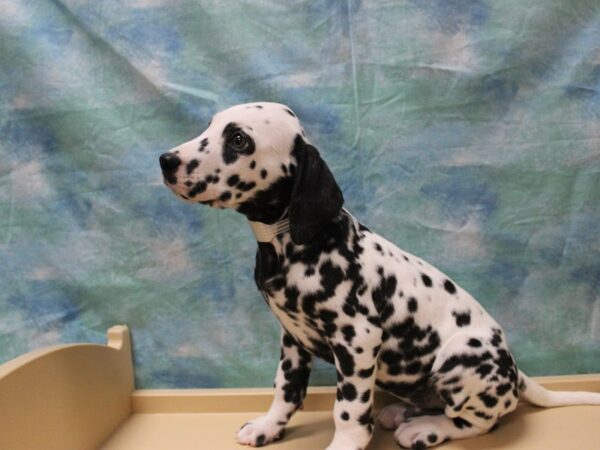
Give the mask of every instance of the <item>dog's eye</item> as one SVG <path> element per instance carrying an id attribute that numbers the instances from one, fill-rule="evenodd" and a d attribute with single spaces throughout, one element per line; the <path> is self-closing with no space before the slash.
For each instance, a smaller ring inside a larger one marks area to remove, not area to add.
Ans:
<path id="1" fill-rule="evenodd" d="M 232 137 L 231 142 L 234 147 L 240 149 L 245 147 L 247 143 L 246 137 L 241 133 L 240 132 L 236 132 Z"/>

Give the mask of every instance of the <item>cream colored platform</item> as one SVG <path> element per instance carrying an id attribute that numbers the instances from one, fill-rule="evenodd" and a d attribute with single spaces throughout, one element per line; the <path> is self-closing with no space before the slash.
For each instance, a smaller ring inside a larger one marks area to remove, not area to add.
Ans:
<path id="1" fill-rule="evenodd" d="M 272 389 L 154 390 L 134 390 L 129 332 L 124 325 L 109 329 L 107 346 L 84 344 L 58 346 L 33 352 L 0 366 L 0 450 L 84 450 L 88 449 L 119 450 L 231 450 L 246 448 L 235 444 L 234 437 L 236 430 L 245 422 L 266 411 L 271 401 Z M 517 412 L 504 419 L 496 431 L 480 438 L 451 442 L 438 447 L 442 450 L 471 449 L 574 450 L 600 450 L 600 406 L 585 406 L 544 409 L 521 405 Z M 335 388 L 310 388 L 303 410 L 293 418 L 283 440 L 267 448 L 285 450 L 317 450 L 325 448 L 333 434 L 332 407 L 335 395 Z M 600 391 L 600 375 L 549 377 L 536 379 L 551 389 Z M 369 450 L 398 449 L 392 433 L 377 429 Z M 390 397 L 380 391 L 376 398 L 376 408 L 390 402 Z"/>

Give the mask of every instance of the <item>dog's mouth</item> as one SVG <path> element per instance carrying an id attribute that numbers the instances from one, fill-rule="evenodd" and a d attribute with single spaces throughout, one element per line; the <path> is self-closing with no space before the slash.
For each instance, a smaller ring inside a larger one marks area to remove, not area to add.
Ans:
<path id="1" fill-rule="evenodd" d="M 176 177 L 171 177 L 163 176 L 163 184 L 169 188 L 175 195 L 186 203 L 195 204 L 200 204 L 220 209 L 224 209 L 230 206 L 226 200 L 219 197 L 221 196 L 210 195 L 211 193 L 205 190 L 201 193 L 198 193 L 198 188 L 193 184 L 188 187 L 183 191 L 177 182 Z"/>

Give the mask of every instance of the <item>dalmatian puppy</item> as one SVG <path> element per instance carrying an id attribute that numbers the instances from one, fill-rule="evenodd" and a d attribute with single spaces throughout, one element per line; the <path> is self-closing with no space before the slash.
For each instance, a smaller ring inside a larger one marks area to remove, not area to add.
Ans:
<path id="1" fill-rule="evenodd" d="M 334 408 L 335 434 L 327 450 L 365 450 L 372 436 L 374 425 L 372 408 L 375 385 L 399 398 L 399 403 L 383 409 L 377 419 L 383 428 L 395 430 L 395 437 L 400 446 L 418 450 L 449 440 L 469 438 L 486 433 L 505 415 L 516 409 L 519 398 L 544 407 L 572 404 L 600 404 L 600 394 L 552 392 L 541 387 L 517 369 L 502 329 L 477 301 L 450 278 L 421 259 L 401 249 L 364 226 L 343 207 L 343 196 L 332 174 L 316 148 L 310 144 L 296 115 L 286 106 L 273 103 L 241 104 L 216 114 L 203 134 L 159 156 L 165 183 L 180 199 L 219 208 L 231 208 L 245 215 L 258 241 L 254 281 L 281 325 L 281 356 L 276 374 L 274 401 L 266 414 L 242 426 L 236 435 L 239 443 L 258 447 L 281 438 L 291 417 L 302 405 L 314 356 L 336 365 L 337 393 Z"/>

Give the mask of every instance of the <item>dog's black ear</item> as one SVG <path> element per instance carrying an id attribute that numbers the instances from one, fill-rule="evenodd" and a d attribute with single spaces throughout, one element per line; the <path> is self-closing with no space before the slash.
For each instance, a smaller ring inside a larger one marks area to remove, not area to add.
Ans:
<path id="1" fill-rule="evenodd" d="M 291 238 L 297 244 L 306 244 L 330 221 L 338 214 L 344 202 L 342 193 L 330 170 L 319 154 L 318 150 L 313 146 L 308 144 L 298 135 L 295 140 L 293 152 L 297 162 L 297 167 L 289 209 L 289 217 Z"/>

